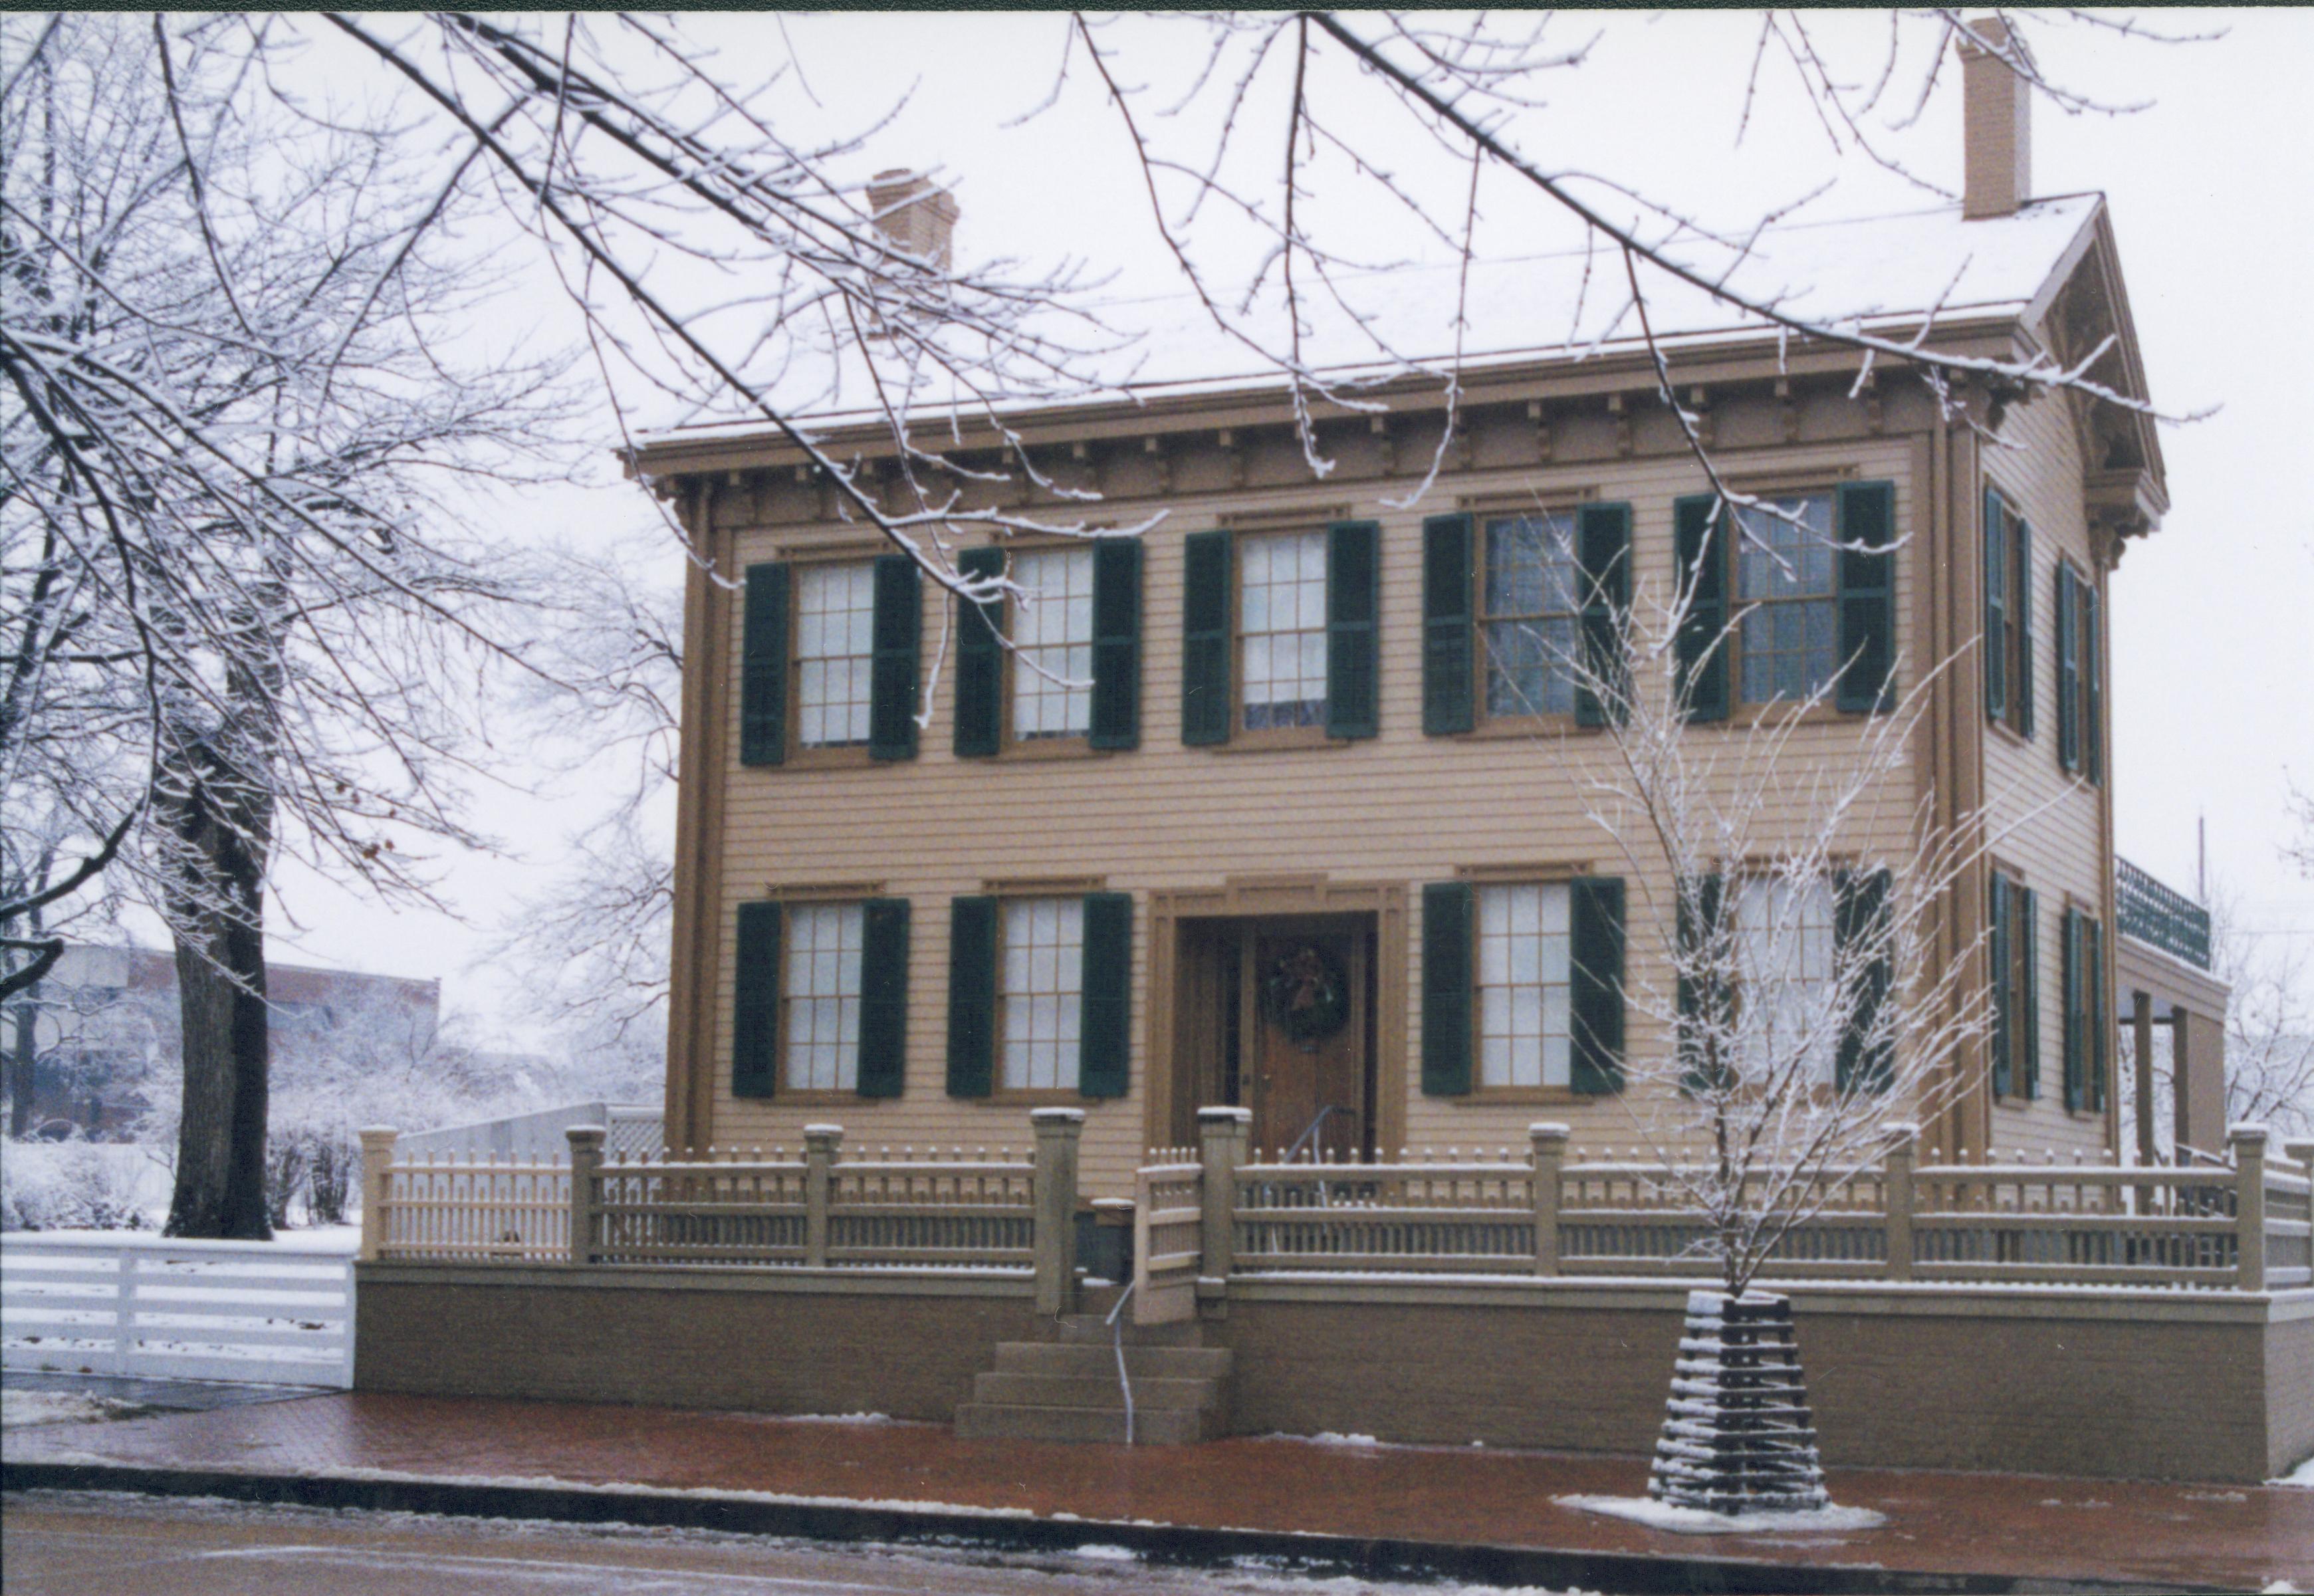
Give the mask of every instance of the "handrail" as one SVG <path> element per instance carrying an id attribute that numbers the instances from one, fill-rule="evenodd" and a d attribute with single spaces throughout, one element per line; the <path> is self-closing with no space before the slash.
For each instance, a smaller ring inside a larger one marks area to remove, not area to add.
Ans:
<path id="1" fill-rule="evenodd" d="M 1337 1105 L 1328 1104 L 1322 1106 L 1279 1161 L 1290 1165 L 1304 1146 L 1312 1142 L 1328 1117 L 1337 1110 Z"/>

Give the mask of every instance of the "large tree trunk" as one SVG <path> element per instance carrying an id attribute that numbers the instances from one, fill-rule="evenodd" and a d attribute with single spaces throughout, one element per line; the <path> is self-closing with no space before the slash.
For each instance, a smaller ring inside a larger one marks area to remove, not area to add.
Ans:
<path id="1" fill-rule="evenodd" d="M 206 761 L 161 803 L 179 848 L 175 957 L 181 1008 L 183 1093 L 174 1189 L 166 1234 L 181 1237 L 269 1239 L 264 1181 L 269 1059 L 262 931 L 262 893 L 271 814 L 269 798 Z"/>

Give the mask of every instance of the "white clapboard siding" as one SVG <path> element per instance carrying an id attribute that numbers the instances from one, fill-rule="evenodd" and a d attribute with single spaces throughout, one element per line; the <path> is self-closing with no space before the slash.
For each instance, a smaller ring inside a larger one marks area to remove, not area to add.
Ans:
<path id="1" fill-rule="evenodd" d="M 0 1241 L 0 1354 L 7 1369 L 350 1388 L 354 1304 L 351 1258 L 344 1254 L 299 1251 L 265 1243 L 187 1240 L 119 1242 L 82 1238 L 12 1235 Z"/>

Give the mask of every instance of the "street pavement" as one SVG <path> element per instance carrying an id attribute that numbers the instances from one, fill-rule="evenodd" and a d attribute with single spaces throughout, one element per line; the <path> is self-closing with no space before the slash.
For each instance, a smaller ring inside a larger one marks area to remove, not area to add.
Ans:
<path id="1" fill-rule="evenodd" d="M 99 1493 L 13 1492 L 0 1507 L 6 1556 L 0 1565 L 0 1592 L 8 1596 L 239 1596 L 257 1592 L 321 1596 L 512 1596 L 549 1592 L 608 1596 L 1204 1596 L 1297 1590 L 1319 1596 L 1435 1596 L 1461 1588 L 1340 1580 L 1285 1582 L 1261 1570 L 1203 1571 L 1153 1567 L 1115 1547 L 1034 1556 L 909 1551 L 693 1531 L 595 1529 L 481 1520 L 159 1501 Z"/>

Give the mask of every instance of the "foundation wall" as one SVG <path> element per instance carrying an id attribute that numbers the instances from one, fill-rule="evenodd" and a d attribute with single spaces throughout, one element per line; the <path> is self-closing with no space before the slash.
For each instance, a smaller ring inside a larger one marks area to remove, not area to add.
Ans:
<path id="1" fill-rule="evenodd" d="M 1828 1464 L 2257 1483 L 2314 1453 L 2314 1291 L 2240 1300 L 2170 1292 L 1910 1290 L 1826 1286 L 1793 1291 L 1798 1342 Z M 949 1420 L 1002 1341 L 1038 1338 L 1028 1282 L 747 1275 L 709 1280 L 674 1271 L 375 1264 L 359 1268 L 357 1389 Z M 1389 1442 L 1642 1454 L 1653 1449 L 1684 1307 L 1684 1289 L 1654 1285 L 1511 1280 L 1465 1284 L 1280 1281 L 1233 1283 L 1223 1315 L 1204 1324 L 1206 1342 L 1234 1350 L 1233 1428 L 1243 1433 L 1365 1433 Z"/>

